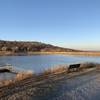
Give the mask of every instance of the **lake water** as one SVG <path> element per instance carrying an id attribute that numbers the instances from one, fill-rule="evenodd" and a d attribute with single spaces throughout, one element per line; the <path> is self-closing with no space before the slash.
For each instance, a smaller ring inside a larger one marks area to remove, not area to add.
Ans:
<path id="1" fill-rule="evenodd" d="M 40 72 L 44 70 L 45 69 L 49 68 L 49 67 L 61 64 L 77 63 L 78 62 L 93 62 L 100 63 L 100 57 L 92 56 L 94 57 L 90 56 L 76 56 L 60 55 L 34 55 L 30 56 L 1 56 L 0 59 L 0 64 L 11 64 L 16 67 L 16 68 L 22 70 L 20 69 L 24 70 L 22 69 L 27 70 L 31 70 L 35 72 Z"/>

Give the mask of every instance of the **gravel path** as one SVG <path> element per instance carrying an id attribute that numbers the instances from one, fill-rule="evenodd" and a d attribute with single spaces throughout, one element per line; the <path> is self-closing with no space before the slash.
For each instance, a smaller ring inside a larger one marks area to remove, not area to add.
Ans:
<path id="1" fill-rule="evenodd" d="M 23 80 L 20 82 L 15 83 L 17 84 L 8 85 L 10 86 L 0 88 L 0 100 L 100 100 L 100 71 L 98 70 L 93 70 L 95 71 L 86 72 L 88 73 L 78 72 L 79 73 L 75 72 L 75 73 L 71 75 L 67 75 L 66 72 L 62 73 L 61 73 L 58 75 L 54 75 L 54 74 L 47 76 L 40 76 L 32 77 L 28 79 Z"/>

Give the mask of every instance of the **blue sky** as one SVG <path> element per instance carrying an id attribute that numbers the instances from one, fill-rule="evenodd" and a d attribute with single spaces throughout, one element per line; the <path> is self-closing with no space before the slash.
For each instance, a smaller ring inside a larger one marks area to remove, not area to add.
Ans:
<path id="1" fill-rule="evenodd" d="M 100 0 L 0 0 L 0 39 L 5 40 L 22 40 L 39 41 L 56 45 L 71 48 L 85 49 L 100 50 L 99 44 L 100 42 Z"/>

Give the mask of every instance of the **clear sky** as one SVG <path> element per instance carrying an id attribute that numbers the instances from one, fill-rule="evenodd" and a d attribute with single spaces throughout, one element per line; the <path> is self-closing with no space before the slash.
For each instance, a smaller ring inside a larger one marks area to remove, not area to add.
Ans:
<path id="1" fill-rule="evenodd" d="M 56 45 L 71 48 L 100 50 L 100 4 L 100 0 L 0 0 L 0 39 L 5 40 L 24 40 L 39 41 Z"/>

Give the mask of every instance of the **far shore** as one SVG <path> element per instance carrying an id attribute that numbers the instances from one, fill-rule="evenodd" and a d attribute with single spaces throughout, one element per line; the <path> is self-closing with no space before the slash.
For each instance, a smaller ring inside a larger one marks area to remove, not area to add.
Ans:
<path id="1" fill-rule="evenodd" d="M 71 55 L 76 55 L 89 56 L 100 56 L 100 51 L 95 52 L 97 51 L 87 51 L 73 52 L 26 52 L 16 53 L 8 51 L 0 51 L 0 56 L 24 56 L 38 54 L 58 54 Z"/>

